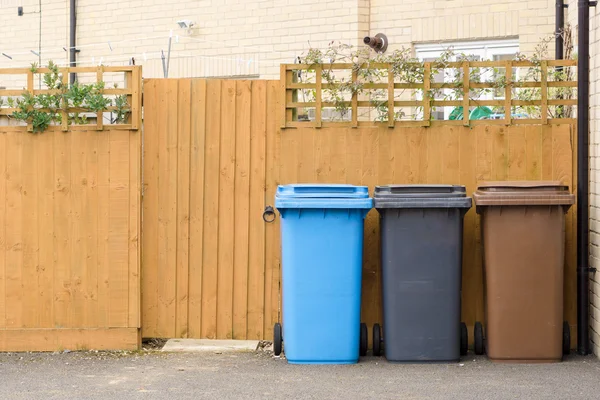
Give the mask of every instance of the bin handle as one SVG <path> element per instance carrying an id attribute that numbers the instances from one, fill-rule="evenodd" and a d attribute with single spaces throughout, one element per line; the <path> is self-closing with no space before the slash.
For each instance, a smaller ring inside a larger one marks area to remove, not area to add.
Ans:
<path id="1" fill-rule="evenodd" d="M 276 216 L 275 212 L 272 206 L 269 205 L 265 207 L 262 217 L 265 223 L 273 223 L 276 217 Z"/>

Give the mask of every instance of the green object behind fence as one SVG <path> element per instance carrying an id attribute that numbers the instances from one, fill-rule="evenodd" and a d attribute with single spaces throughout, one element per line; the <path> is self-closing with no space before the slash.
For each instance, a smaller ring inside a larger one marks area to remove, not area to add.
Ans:
<path id="1" fill-rule="evenodd" d="M 487 107 L 481 106 L 476 108 L 470 113 L 469 118 L 471 120 L 478 120 L 483 119 L 487 117 L 493 113 L 491 109 Z M 461 106 L 453 109 L 449 117 L 449 120 L 459 120 L 463 119 L 463 107 Z"/>

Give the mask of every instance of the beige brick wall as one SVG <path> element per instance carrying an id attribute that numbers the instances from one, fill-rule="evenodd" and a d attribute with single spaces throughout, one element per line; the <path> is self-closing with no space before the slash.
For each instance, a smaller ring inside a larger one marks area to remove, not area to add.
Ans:
<path id="1" fill-rule="evenodd" d="M 590 127 L 590 237 L 590 266 L 600 270 L 600 11 L 595 8 L 590 8 Z M 592 342 L 592 349 L 595 355 L 600 357 L 600 273 L 590 275 L 590 338 Z M 577 0 L 569 0 L 569 8 L 568 19 L 572 26 L 577 27 Z"/>
<path id="2" fill-rule="evenodd" d="M 541 37 L 549 35 L 553 28 L 554 0 L 336 0 L 185 0 L 170 4 L 162 0 L 103 1 L 78 0 L 78 35 L 79 59 L 83 65 L 102 62 L 108 65 L 126 64 L 132 56 L 138 64 L 144 64 L 144 77 L 162 77 L 161 50 L 167 51 L 170 31 L 173 35 L 170 69 L 170 77 L 193 76 L 246 75 L 274 78 L 278 76 L 280 62 L 292 62 L 311 46 L 324 48 L 331 40 L 357 45 L 367 33 L 383 32 L 388 35 L 392 48 L 427 42 L 493 38 L 518 37 L 522 51 L 529 52 Z M 0 66 L 27 66 L 38 58 L 29 52 L 38 48 L 39 18 L 37 0 L 1 0 L 0 5 L 0 23 L 1 51 L 12 56 L 12 60 L 0 56 Z M 67 62 L 67 53 L 62 50 L 68 43 L 69 0 L 42 0 L 42 34 L 43 64 L 50 60 Z M 194 20 L 198 27 L 190 32 L 177 27 L 176 20 Z M 24 6 L 25 16 L 17 17 L 17 5 Z"/>
<path id="3" fill-rule="evenodd" d="M 551 35 L 554 29 L 554 0 L 517 1 L 510 0 L 404 0 L 400 2 L 392 0 L 371 0 L 371 31 L 382 31 L 390 36 L 390 42 L 399 46 L 414 43 L 425 43 L 445 41 L 462 41 L 476 39 L 518 38 L 521 52 L 531 53 L 541 38 Z"/>

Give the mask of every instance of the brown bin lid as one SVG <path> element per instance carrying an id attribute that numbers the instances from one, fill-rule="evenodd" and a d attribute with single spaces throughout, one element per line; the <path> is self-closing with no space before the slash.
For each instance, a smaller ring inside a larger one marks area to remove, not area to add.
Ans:
<path id="1" fill-rule="evenodd" d="M 474 193 L 473 198 L 476 206 L 528 205 L 572 205 L 575 201 L 575 196 L 569 192 L 569 188 L 558 181 L 496 181 L 492 182 L 485 182 L 479 185 L 478 190 Z"/>

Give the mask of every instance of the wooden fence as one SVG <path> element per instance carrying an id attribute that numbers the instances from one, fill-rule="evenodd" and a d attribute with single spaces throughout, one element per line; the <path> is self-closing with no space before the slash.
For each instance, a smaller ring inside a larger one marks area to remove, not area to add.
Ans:
<path id="1" fill-rule="evenodd" d="M 272 337 L 272 324 L 280 319 L 280 267 L 279 218 L 269 225 L 262 220 L 263 207 L 274 204 L 274 192 L 278 184 L 306 182 L 347 183 L 370 186 L 393 183 L 448 183 L 465 185 L 471 194 L 479 183 L 488 180 L 559 179 L 576 192 L 575 172 L 576 136 L 570 119 L 561 124 L 503 126 L 499 125 L 410 127 L 347 127 L 280 129 L 284 98 L 280 81 L 149 80 L 145 83 L 144 160 L 144 201 L 142 285 L 142 334 L 146 337 L 173 337 L 257 339 Z M 479 220 L 473 208 L 465 217 L 463 276 L 463 320 L 471 327 L 476 320 L 483 320 L 482 259 Z M 366 220 L 363 275 L 362 319 L 370 325 L 381 321 L 378 217 L 372 210 Z M 574 333 L 576 322 L 575 209 L 571 208 L 567 217 L 565 289 L 565 317 Z"/>
<path id="2" fill-rule="evenodd" d="M 372 192 L 373 186 L 392 183 L 397 184 L 437 183 L 465 185 L 470 196 L 480 182 L 492 180 L 560 180 L 576 193 L 575 155 L 576 151 L 576 136 L 572 124 L 559 125 L 485 126 L 467 127 L 457 126 L 422 128 L 329 128 L 320 130 L 312 128 L 288 129 L 281 131 L 278 157 L 279 183 L 346 183 L 369 186 Z M 471 328 L 476 321 L 484 321 L 481 236 L 479 219 L 474 207 L 465 215 L 463 253 L 462 319 Z M 377 212 L 373 209 L 366 218 L 363 266 L 362 320 L 369 325 L 382 322 L 381 303 L 381 280 L 379 260 L 379 220 Z M 567 215 L 566 232 L 565 281 L 565 319 L 571 324 L 571 333 L 576 331 L 576 212 L 573 206 Z"/>
<path id="3" fill-rule="evenodd" d="M 36 111 L 54 119 L 45 131 L 32 134 L 32 120 L 28 119 L 29 126 L 0 126 L 0 351 L 51 351 L 64 349 L 137 349 L 140 344 L 140 326 L 141 194 L 141 132 L 137 131 L 141 123 L 141 67 L 102 67 L 0 69 L 0 116 L 4 123 L 13 123 L 18 104 L 26 97 L 33 96 L 21 106 L 23 112 Z M 92 114 L 88 103 L 72 99 L 79 87 L 68 85 L 69 73 L 78 73 L 81 82 L 104 82 L 108 79 L 122 82 L 121 88 L 97 86 L 96 100 L 120 96 L 122 123 L 103 123 L 107 113 L 115 111 L 114 105 Z M 94 118 L 76 118 L 84 115 L 96 117 L 94 123 L 88 123 Z M 22 82 L 26 88 L 13 88 Z"/>
<path id="4" fill-rule="evenodd" d="M 577 101 L 572 92 L 578 84 L 566 70 L 577 65 L 576 60 L 543 60 L 538 63 L 527 61 L 475 61 L 410 63 L 412 75 L 404 70 L 394 72 L 395 66 L 388 63 L 366 63 L 361 65 L 348 63 L 316 64 L 281 64 L 281 128 L 313 126 L 317 128 L 329 126 L 374 126 L 373 121 L 360 120 L 359 108 L 372 108 L 379 104 L 384 107 L 385 115 L 379 116 L 383 124 L 391 128 L 396 126 L 417 127 L 460 125 L 468 126 L 483 125 L 537 124 L 556 123 L 575 123 L 571 118 L 549 118 L 549 109 L 576 105 Z M 463 112 L 460 120 L 432 120 L 432 108 L 449 106 L 470 110 L 475 107 L 491 107 L 503 109 L 503 119 L 470 120 L 470 112 Z M 322 110 L 326 108 L 341 109 L 351 117 L 346 121 L 322 122 Z M 539 118 L 515 119 L 512 112 L 517 107 L 534 107 L 539 109 Z M 401 107 L 420 109 L 419 117 L 412 120 L 399 120 L 396 110 Z M 313 109 L 315 113 L 314 121 L 301 121 L 297 119 L 297 111 L 303 109 Z M 475 92 L 498 90 L 501 98 L 485 99 L 473 97 Z M 434 71 L 447 76 L 446 70 L 452 70 L 455 77 L 452 82 L 434 81 Z M 379 77 L 361 77 L 360 71 L 379 71 Z M 436 94 L 445 90 L 454 92 L 449 101 L 444 95 L 438 100 Z M 309 92 L 310 101 L 300 100 L 299 92 Z M 516 74 L 518 69 L 527 69 L 525 76 L 518 80 Z M 404 91 L 408 91 L 408 99 L 399 99 Z M 481 72 L 482 68 L 488 70 L 488 80 Z M 529 90 L 526 96 L 517 95 L 524 89 Z M 297 79 L 299 73 L 304 77 L 302 82 Z M 377 95 L 383 95 L 382 99 L 374 100 Z M 365 101 L 359 97 L 372 97 Z"/>
<path id="5" fill-rule="evenodd" d="M 0 241 L 0 351 L 51 351 L 63 349 L 136 349 L 139 345 L 140 317 L 139 313 L 140 221 L 141 136 L 137 131 L 115 130 L 85 130 L 64 133 L 57 129 L 34 135 L 22 128 L 4 131 L 0 128 Z"/>
<path id="6" fill-rule="evenodd" d="M 59 68 L 55 71 L 47 68 L 10 68 L 0 69 L 0 79 L 2 84 L 25 81 L 25 88 L 0 88 L 0 116 L 9 117 L 19 108 L 14 104 L 9 104 L 7 99 L 20 99 L 25 93 L 33 96 L 46 95 L 60 96 L 60 108 L 55 111 L 61 115 L 60 126 L 54 126 L 49 129 L 59 129 L 63 131 L 74 130 L 102 130 L 106 124 L 108 129 L 137 130 L 141 126 L 142 106 L 141 67 L 137 66 L 100 66 L 96 67 L 73 67 Z M 90 114 L 85 104 L 75 106 L 68 99 L 69 78 L 70 74 L 77 74 L 79 82 L 103 83 L 104 87 L 101 92 L 104 97 L 114 97 L 123 96 L 125 101 L 121 109 L 126 114 L 122 121 L 116 121 L 109 117 L 106 123 L 106 114 L 111 115 L 119 109 L 111 98 L 111 104 L 104 109 L 95 113 L 95 121 L 91 123 L 92 118 L 85 118 L 85 124 L 71 118 L 75 114 L 86 115 Z M 46 76 L 51 76 L 55 72 L 59 75 L 55 78 L 61 86 L 58 88 L 49 88 L 45 82 Z M 4 126 L 2 130 L 22 130 L 21 126 Z M 29 131 L 33 130 L 31 123 L 27 126 Z M 47 112 L 48 109 L 39 108 Z"/>
<path id="7" fill-rule="evenodd" d="M 265 225 L 261 217 L 266 204 L 272 204 L 276 182 L 276 113 L 277 83 L 266 81 L 176 80 L 153 80 L 145 80 L 143 243 L 142 306 L 142 333 L 144 337 L 173 337 L 259 339 L 270 336 L 279 311 L 279 269 L 277 240 L 279 233 L 276 224 Z"/>

